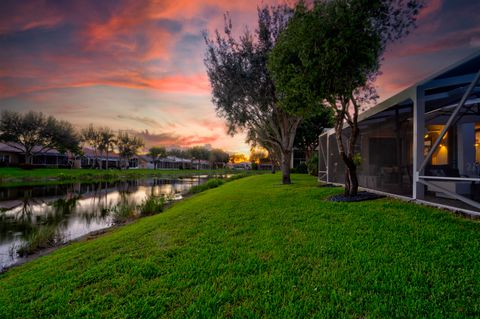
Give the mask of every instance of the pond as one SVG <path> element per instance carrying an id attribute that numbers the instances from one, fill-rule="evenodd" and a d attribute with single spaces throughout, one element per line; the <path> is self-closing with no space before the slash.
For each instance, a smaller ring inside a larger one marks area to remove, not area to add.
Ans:
<path id="1" fill-rule="evenodd" d="M 115 209 L 124 205 L 139 205 L 148 197 L 162 197 L 170 201 L 179 200 L 192 186 L 201 184 L 208 180 L 209 176 L 202 175 L 192 177 L 171 179 L 167 178 L 146 178 L 126 181 L 66 184 L 23 187 L 0 187 L 0 272 L 6 268 L 25 259 L 27 254 L 21 252 L 26 243 L 35 240 L 42 240 L 42 236 L 48 233 L 55 235 L 49 240 L 59 244 L 73 240 L 95 231 L 108 228 L 118 223 L 115 217 Z"/>

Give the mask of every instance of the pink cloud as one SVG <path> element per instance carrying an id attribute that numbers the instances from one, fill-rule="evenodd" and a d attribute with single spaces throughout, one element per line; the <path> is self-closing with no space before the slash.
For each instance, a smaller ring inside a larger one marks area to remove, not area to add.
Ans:
<path id="1" fill-rule="evenodd" d="M 171 146 L 178 146 L 189 147 L 193 146 L 209 144 L 213 144 L 217 142 L 221 139 L 221 136 L 217 135 L 204 136 L 195 134 L 191 135 L 182 135 L 171 132 L 157 133 L 151 133 L 147 130 L 143 131 L 130 131 L 134 134 L 142 138 L 146 142 L 147 147 L 156 145 Z"/>

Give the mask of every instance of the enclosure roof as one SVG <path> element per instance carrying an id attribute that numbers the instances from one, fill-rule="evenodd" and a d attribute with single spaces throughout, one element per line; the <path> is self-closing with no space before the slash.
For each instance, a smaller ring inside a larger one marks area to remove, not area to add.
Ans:
<path id="1" fill-rule="evenodd" d="M 393 106 L 404 103 L 411 103 L 416 95 L 417 89 L 424 89 L 425 95 L 426 109 L 428 110 L 429 106 L 433 104 L 450 104 L 462 96 L 466 88 L 473 79 L 475 75 L 480 69 L 480 51 L 445 68 L 414 84 L 382 102 L 359 115 L 359 121 L 366 119 L 373 115 Z"/>
<path id="2" fill-rule="evenodd" d="M 359 122 L 368 119 L 376 114 L 396 105 L 411 105 L 416 97 L 418 90 L 423 90 L 425 97 L 425 108 L 426 112 L 451 105 L 458 102 L 464 93 L 467 87 L 480 69 L 480 50 L 470 56 L 451 65 L 410 86 L 382 102 L 376 105 L 359 115 Z M 477 84 L 470 97 L 470 104 L 480 97 L 480 88 Z"/>

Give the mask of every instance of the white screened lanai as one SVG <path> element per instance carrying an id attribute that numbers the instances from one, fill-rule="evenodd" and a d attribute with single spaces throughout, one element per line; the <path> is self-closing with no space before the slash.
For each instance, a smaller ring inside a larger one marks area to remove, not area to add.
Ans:
<path id="1" fill-rule="evenodd" d="M 363 113 L 359 117 L 360 134 L 355 151 L 361 155 L 361 163 L 358 169 L 359 182 L 361 187 L 382 192 L 408 197 L 421 202 L 426 202 L 480 214 L 480 52 L 414 85 Z M 338 152 L 334 130 L 330 129 L 320 136 L 319 159 L 319 179 L 326 182 L 343 184 L 344 180 L 344 166 Z M 343 134 L 349 135 L 349 129 L 345 128 Z"/>

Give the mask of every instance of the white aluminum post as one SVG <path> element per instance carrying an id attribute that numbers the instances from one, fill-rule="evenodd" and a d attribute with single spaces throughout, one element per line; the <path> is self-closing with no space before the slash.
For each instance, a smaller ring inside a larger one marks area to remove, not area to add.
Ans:
<path id="1" fill-rule="evenodd" d="M 424 144 L 425 122 L 425 105 L 424 88 L 420 86 L 414 89 L 412 100 L 413 100 L 413 195 L 412 193 L 414 199 L 424 199 L 424 185 L 419 182 L 419 176 L 424 174 L 419 170 L 424 160 Z"/>

